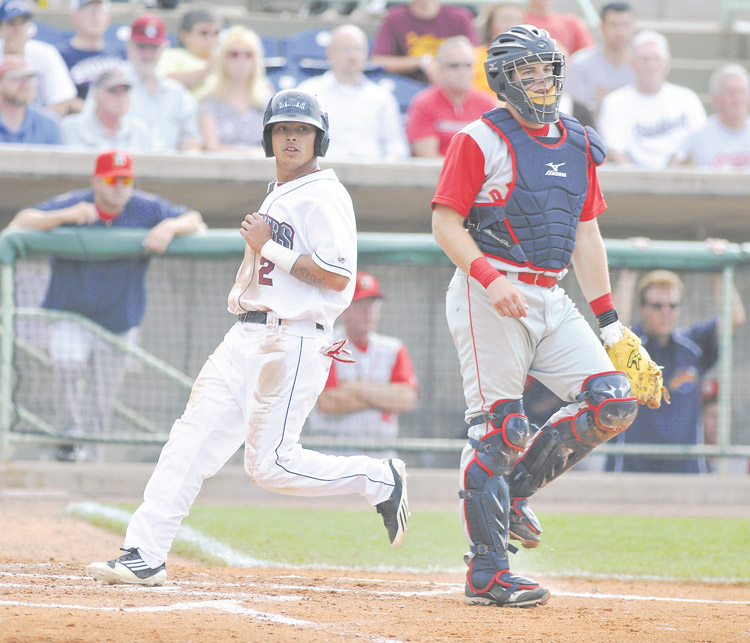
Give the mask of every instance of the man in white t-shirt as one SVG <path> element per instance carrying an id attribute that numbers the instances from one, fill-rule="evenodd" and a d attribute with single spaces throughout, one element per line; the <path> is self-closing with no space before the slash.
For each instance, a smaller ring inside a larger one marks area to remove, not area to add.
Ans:
<path id="1" fill-rule="evenodd" d="M 711 96 L 717 112 L 710 116 L 706 125 L 688 138 L 676 159 L 700 167 L 720 170 L 750 172 L 750 76 L 745 68 L 737 64 L 728 64 L 717 69 L 712 75 L 709 82 Z"/>
<path id="2" fill-rule="evenodd" d="M 30 7 L 25 0 L 3 0 L 0 5 L 0 60 L 9 54 L 23 57 L 38 74 L 38 90 L 33 106 L 47 108 L 61 115 L 67 114 L 72 109 L 76 111 L 76 100 L 77 92 L 65 63 L 57 49 L 48 43 L 30 39 L 31 18 L 32 14 Z"/>
<path id="3" fill-rule="evenodd" d="M 635 76 L 630 62 L 631 42 L 635 32 L 635 17 L 631 6 L 625 2 L 611 2 L 601 7 L 601 32 L 604 42 L 578 51 L 571 56 L 567 71 L 566 89 L 573 99 L 584 106 L 596 117 L 601 101 L 609 92 L 634 82 Z"/>
<path id="4" fill-rule="evenodd" d="M 365 161 L 398 160 L 409 156 L 402 117 L 396 100 L 391 92 L 367 79 L 363 73 L 368 55 L 368 46 L 366 34 L 356 25 L 341 25 L 331 32 L 331 41 L 325 53 L 332 68 L 321 76 L 314 77 L 300 83 L 299 88 L 318 97 L 328 110 L 331 117 L 331 143 L 327 158 L 338 161 Z"/>
<path id="5" fill-rule="evenodd" d="M 665 167 L 690 135 L 706 123 L 706 114 L 700 99 L 691 89 L 665 82 L 669 70 L 670 52 L 665 36 L 653 31 L 643 31 L 634 37 L 632 63 L 636 76 L 636 82 L 612 92 L 602 101 L 597 129 L 608 147 L 608 158 L 612 163 L 629 164 L 648 169 L 661 169 Z"/>

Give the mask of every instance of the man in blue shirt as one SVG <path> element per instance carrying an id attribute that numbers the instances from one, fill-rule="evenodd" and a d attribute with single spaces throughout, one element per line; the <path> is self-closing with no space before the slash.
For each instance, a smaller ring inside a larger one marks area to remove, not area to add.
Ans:
<path id="1" fill-rule="evenodd" d="M 0 143 L 48 145 L 62 145 L 61 135 L 57 122 L 29 105 L 36 93 L 35 79 L 36 71 L 20 56 L 11 55 L 0 60 Z"/>
<path id="2" fill-rule="evenodd" d="M 132 159 L 125 152 L 110 150 L 98 156 L 91 187 L 61 195 L 19 212 L 8 226 L 48 230 L 61 226 L 78 226 L 110 228 L 150 228 L 144 242 L 144 256 L 106 261 L 93 261 L 52 258 L 50 279 L 42 306 L 47 309 L 67 311 L 82 315 L 128 342 L 135 343 L 146 305 L 146 274 L 150 253 L 163 253 L 174 237 L 203 230 L 205 226 L 199 212 L 133 188 Z M 74 321 L 61 321 L 52 324 L 49 330 L 49 351 L 53 366 L 53 399 L 60 433 L 67 436 L 102 435 L 108 432 L 112 408 L 124 374 L 124 355 L 104 342 Z M 55 452 L 58 459 L 75 461 L 82 458 L 80 450 L 66 447 Z M 83 403 L 85 394 L 90 399 L 88 406 Z"/>
<path id="3" fill-rule="evenodd" d="M 718 360 L 718 325 L 716 316 L 686 328 L 677 328 L 684 294 L 684 284 L 674 272 L 658 270 L 646 274 L 637 284 L 640 322 L 631 328 L 640 338 L 654 361 L 663 366 L 663 379 L 671 397 L 671 404 L 655 409 L 640 407 L 636 419 L 626 431 L 616 437 L 617 444 L 697 445 L 703 443 L 701 388 L 702 377 Z M 605 464 L 608 471 L 675 473 L 706 473 L 705 457 L 684 459 L 635 456 L 610 456 Z M 623 270 L 615 293 L 621 321 L 627 324 L 630 307 L 624 299 L 631 299 L 636 273 L 631 270 Z M 745 321 L 745 312 L 741 301 L 735 289 L 732 302 L 732 323 L 734 329 Z"/>
<path id="4" fill-rule="evenodd" d="M 126 58 L 125 43 L 114 40 L 107 41 L 104 36 L 110 24 L 111 18 L 109 2 L 105 0 L 71 0 L 70 20 L 76 30 L 73 37 L 58 49 L 70 72 L 80 100 L 85 99 L 91 86 L 104 71 L 123 64 Z M 76 111 L 82 109 L 82 103 Z"/>

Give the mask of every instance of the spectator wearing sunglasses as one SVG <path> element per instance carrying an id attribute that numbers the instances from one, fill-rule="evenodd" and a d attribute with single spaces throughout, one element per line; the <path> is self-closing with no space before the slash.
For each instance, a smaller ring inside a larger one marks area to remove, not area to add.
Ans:
<path id="1" fill-rule="evenodd" d="M 213 12 L 208 7 L 198 7 L 185 12 L 180 20 L 179 29 L 179 38 L 180 46 L 166 49 L 157 66 L 157 73 L 163 76 L 178 81 L 188 89 L 196 100 L 200 100 L 208 90 L 209 82 L 216 73 L 217 65 L 220 24 Z"/>
<path id="2" fill-rule="evenodd" d="M 274 91 L 266 76 L 262 43 L 255 32 L 243 26 L 234 26 L 225 33 L 219 52 L 217 74 L 210 80 L 208 93 L 199 104 L 199 125 L 206 151 L 256 152 L 259 157 L 265 156 L 261 148 L 263 129 L 263 116 L 266 104 Z"/>
<path id="3" fill-rule="evenodd" d="M 132 68 L 131 113 L 145 122 L 149 128 L 156 153 L 173 153 L 183 151 L 200 151 L 201 144 L 197 121 L 197 104 L 188 90 L 180 83 L 170 78 L 163 77 L 156 69 L 168 42 L 165 23 L 160 17 L 152 14 L 143 14 L 134 20 L 131 26 L 131 35 L 127 47 L 128 60 Z"/>
<path id="4" fill-rule="evenodd" d="M 153 140 L 145 123 L 129 113 L 132 82 L 120 67 L 115 67 L 100 74 L 97 78 L 81 113 L 65 117 L 61 123 L 63 141 L 67 146 L 90 148 L 102 150 L 116 148 L 132 153 L 140 152 L 147 153 L 153 150 Z"/>
<path id="5" fill-rule="evenodd" d="M 196 211 L 134 188 L 134 177 L 131 157 L 122 150 L 109 150 L 98 155 L 90 187 L 55 197 L 19 212 L 8 227 L 48 230 L 60 227 L 101 228 L 111 229 L 136 228 L 150 229 L 143 242 L 144 253 L 139 257 L 101 261 L 52 258 L 50 278 L 42 308 L 75 313 L 95 323 L 129 343 L 136 343 L 146 304 L 146 276 L 150 255 L 164 253 L 174 237 L 205 230 L 201 215 Z M 75 321 L 60 321 L 51 324 L 48 333 L 48 347 L 52 368 L 52 391 L 58 435 L 69 438 L 108 434 L 113 406 L 125 372 L 125 354 L 111 346 Z M 101 455 L 100 450 L 86 451 L 68 443 L 55 448 L 54 456 L 62 461 L 98 460 Z"/>
<path id="6" fill-rule="evenodd" d="M 407 112 L 406 134 L 414 157 L 436 158 L 443 157 L 454 134 L 486 112 L 498 106 L 498 99 L 483 91 L 473 87 L 474 44 L 465 36 L 454 36 L 443 41 L 437 51 L 437 82 L 415 95 Z"/>
<path id="7" fill-rule="evenodd" d="M 664 385 L 669 389 L 671 404 L 655 409 L 641 407 L 635 420 L 628 429 L 617 436 L 617 444 L 703 445 L 701 386 L 704 375 L 717 362 L 719 350 L 718 316 L 686 327 L 678 327 L 686 287 L 677 274 L 666 270 L 656 270 L 648 273 L 636 283 L 637 272 L 623 268 L 613 295 L 621 322 L 627 325 L 630 321 L 634 289 L 638 303 L 639 321 L 631 328 L 639 337 L 654 361 L 663 366 Z M 707 469 L 705 458 L 674 458 L 631 456 L 609 456 L 605 466 L 607 471 L 671 473 L 706 473 Z M 733 330 L 745 322 L 745 311 L 738 292 L 732 288 L 731 317 Z M 710 239 L 705 242 L 718 255 L 726 249 L 726 241 Z M 717 297 L 716 307 L 719 308 L 720 279 L 716 274 L 714 287 Z M 637 239 L 635 245 L 648 245 L 647 239 Z"/>

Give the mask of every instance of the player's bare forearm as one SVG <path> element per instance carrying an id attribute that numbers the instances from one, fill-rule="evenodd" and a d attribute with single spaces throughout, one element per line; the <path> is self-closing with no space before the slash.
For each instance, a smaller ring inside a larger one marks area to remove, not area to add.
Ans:
<path id="1" fill-rule="evenodd" d="M 572 257 L 572 261 L 578 282 L 588 302 L 611 292 L 606 250 L 596 219 L 588 221 L 581 221 L 578 226 L 575 248 Z"/>
<path id="2" fill-rule="evenodd" d="M 432 218 L 432 225 L 433 235 L 436 241 L 456 266 L 467 274 L 469 274 L 471 262 L 483 255 L 477 245 L 463 226 L 464 217 L 455 210 L 445 205 L 439 204 L 434 207 Z"/>
<path id="3" fill-rule="evenodd" d="M 339 292 L 344 290 L 349 282 L 349 278 L 323 269 L 313 261 L 311 255 L 300 255 L 293 267 L 290 274 L 304 283 L 322 288 L 330 289 Z"/>

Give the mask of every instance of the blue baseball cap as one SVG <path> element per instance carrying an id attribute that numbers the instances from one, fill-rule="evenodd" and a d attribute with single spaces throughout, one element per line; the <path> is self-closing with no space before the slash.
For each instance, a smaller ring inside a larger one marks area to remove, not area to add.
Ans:
<path id="1" fill-rule="evenodd" d="M 32 12 L 28 3 L 23 0 L 3 0 L 0 6 L 0 22 L 8 21 L 18 16 L 31 16 Z"/>

